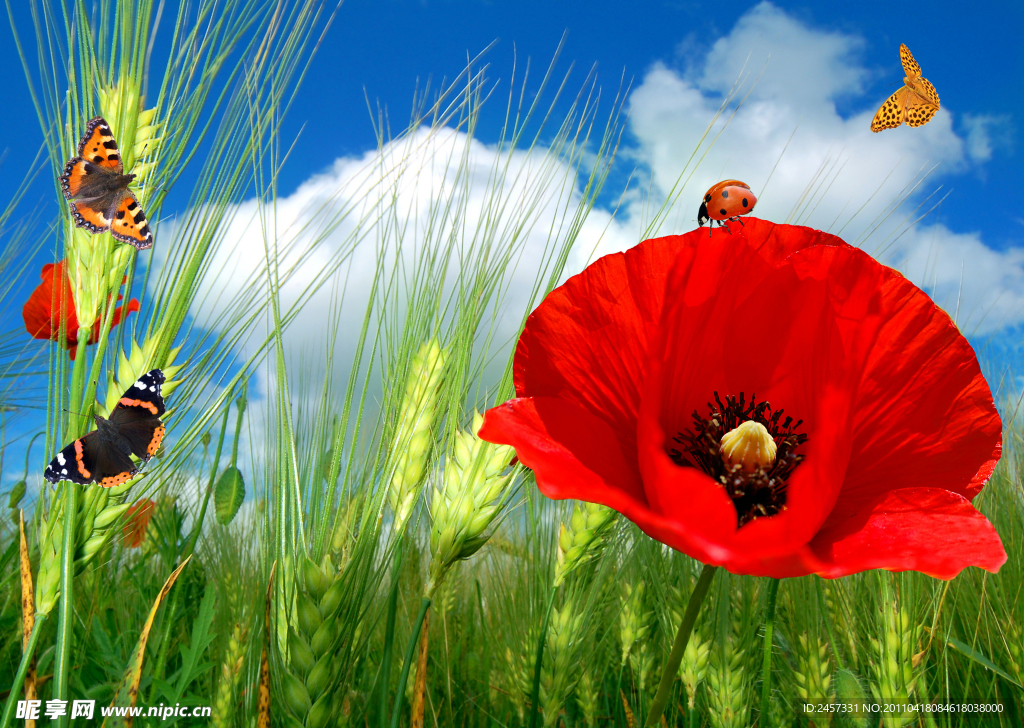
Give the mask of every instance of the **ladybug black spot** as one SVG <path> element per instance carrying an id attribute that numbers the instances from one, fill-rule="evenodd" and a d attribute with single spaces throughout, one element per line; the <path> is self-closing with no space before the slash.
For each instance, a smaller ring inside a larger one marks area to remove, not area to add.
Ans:
<path id="1" fill-rule="evenodd" d="M 742 201 L 742 206 L 745 208 L 749 207 L 748 206 L 748 200 L 747 198 L 743 198 Z"/>
<path id="2" fill-rule="evenodd" d="M 729 196 L 729 194 L 727 190 L 723 190 L 721 194 L 722 194 L 722 197 L 727 199 Z"/>
<path id="3" fill-rule="evenodd" d="M 726 210 L 724 209 L 720 209 L 720 213 L 722 216 L 726 216 L 728 214 Z"/>

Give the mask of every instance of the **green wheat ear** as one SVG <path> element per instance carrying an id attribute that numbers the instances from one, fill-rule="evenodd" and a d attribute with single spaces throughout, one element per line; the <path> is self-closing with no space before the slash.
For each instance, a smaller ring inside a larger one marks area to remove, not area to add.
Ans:
<path id="1" fill-rule="evenodd" d="M 76 574 L 80 574 L 88 564 L 92 563 L 117 534 L 120 518 L 132 504 L 126 502 L 133 480 L 109 489 L 97 486 L 67 486 L 82 488 L 82 494 L 77 500 L 74 569 Z M 64 533 L 63 501 L 57 500 L 57 507 L 46 513 L 43 519 L 39 547 L 40 556 L 36 587 L 37 611 L 44 614 L 50 614 L 59 596 L 61 549 Z"/>
<path id="2" fill-rule="evenodd" d="M 139 377 L 155 368 L 162 369 L 166 380 L 160 388 L 165 401 L 181 384 L 183 380 L 175 378 L 185 365 L 173 363 L 181 351 L 182 346 L 172 349 L 162 361 L 157 352 L 161 338 L 158 334 L 148 337 L 140 344 L 132 338 L 128 357 L 121 351 L 118 356 L 116 371 L 108 384 L 105 398 L 102 403 L 97 402 L 97 410 L 99 414 L 106 414 L 112 411 L 122 395 Z"/>
<path id="3" fill-rule="evenodd" d="M 493 525 L 507 504 L 514 473 L 506 472 L 514 454 L 513 447 L 492 444 L 481 439 L 477 434 L 483 422 L 482 416 L 475 410 L 470 428 L 455 435 L 454 445 L 445 463 L 444 471 L 436 477 L 441 487 L 434 487 L 429 506 L 431 521 L 430 542 L 431 556 L 430 577 L 426 590 L 428 597 L 442 582 L 449 569 L 457 562 L 471 557 L 487 542 Z"/>
<path id="4" fill-rule="evenodd" d="M 546 642 L 545 658 L 542 667 L 542 677 L 539 696 L 539 701 L 543 711 L 544 728 L 551 728 L 557 724 L 567 698 L 574 688 L 578 679 L 580 640 L 582 636 L 583 618 L 570 596 L 566 600 L 561 609 L 552 610 Z"/>
<path id="5" fill-rule="evenodd" d="M 706 679 L 709 665 L 712 644 L 710 639 L 702 640 L 699 635 L 693 634 L 686 646 L 680 666 L 680 677 L 686 690 L 688 710 L 692 712 L 695 708 L 697 690 L 701 683 Z"/>
<path id="6" fill-rule="evenodd" d="M 805 631 L 798 636 L 797 665 L 794 672 L 797 694 L 803 702 L 815 704 L 832 703 L 834 696 L 830 666 L 828 658 L 828 644 L 820 639 L 812 642 Z M 814 716 L 815 725 L 825 728 L 831 723 L 832 713 L 822 712 Z"/>
<path id="7" fill-rule="evenodd" d="M 503 682 L 517 713 L 520 723 L 524 720 L 525 712 L 532 689 L 533 671 L 532 651 L 537 641 L 540 625 L 531 625 L 523 637 L 519 648 L 513 651 L 511 647 L 507 648 L 503 656 L 504 660 Z"/>
<path id="8" fill-rule="evenodd" d="M 1024 641 L 1021 630 L 1012 617 L 1008 617 L 1005 623 L 1005 639 L 1009 653 L 1009 663 L 1011 672 L 1020 684 L 1024 678 L 1024 659 L 1022 659 L 1022 648 L 1024 648 Z"/>
<path id="9" fill-rule="evenodd" d="M 324 728 L 332 723 L 340 713 L 344 697 L 335 688 L 341 663 L 336 654 L 341 633 L 341 621 L 339 617 L 345 597 L 346 583 L 340 573 L 336 574 L 327 560 L 324 569 L 307 557 L 303 557 L 294 571 L 294 610 L 287 626 L 287 638 L 278 676 L 283 691 L 286 725 L 308 728 Z"/>
<path id="10" fill-rule="evenodd" d="M 871 667 L 874 680 L 869 684 L 876 703 L 883 704 L 907 705 L 912 701 L 919 675 L 913 664 L 917 646 L 922 632 L 922 625 L 913 625 L 906 610 L 893 604 L 883 604 L 879 621 L 880 633 L 878 638 L 870 638 L 872 649 Z M 883 714 L 882 718 L 885 728 L 901 728 L 917 721 L 919 717 L 917 711 L 903 710 Z"/>
<path id="11" fill-rule="evenodd" d="M 597 724 L 600 707 L 599 702 L 600 697 L 598 687 L 590 669 L 583 667 L 575 690 L 576 703 L 583 716 L 584 722 L 587 728 L 594 728 Z"/>
<path id="12" fill-rule="evenodd" d="M 104 313 L 105 303 L 121 287 L 122 279 L 134 253 L 134 247 L 116 242 L 109 233 L 95 234 L 69 225 L 65 253 L 68 263 L 67 267 L 80 326 L 93 327 L 96 320 Z M 125 172 L 137 175 L 132 185 L 139 189 L 139 201 L 145 207 L 147 182 L 155 173 L 161 141 L 160 124 L 155 122 L 156 109 L 142 109 L 138 79 L 128 75 L 111 85 L 97 84 L 96 93 L 100 114 L 110 126 L 119 147 Z M 100 325 L 109 331 L 109 321 Z M 137 163 L 144 156 L 146 161 Z"/>
<path id="13" fill-rule="evenodd" d="M 653 608 L 648 606 L 645 598 L 646 584 L 640 580 L 635 587 L 627 581 L 622 583 L 621 610 L 619 614 L 619 634 L 621 646 L 621 661 L 624 665 L 635 647 L 646 640 L 651 629 L 654 615 Z"/>
<path id="14" fill-rule="evenodd" d="M 391 468 L 393 472 L 387 494 L 395 519 L 395 530 L 400 532 L 411 515 L 419 495 L 424 475 L 428 466 L 434 439 L 434 425 L 437 415 L 439 390 L 446 356 L 437 339 L 431 339 L 421 345 L 413 357 L 404 386 L 391 452 Z"/>
<path id="15" fill-rule="evenodd" d="M 579 501 L 573 509 L 568 525 L 561 523 L 558 539 L 554 586 L 560 586 L 569 574 L 598 556 L 617 522 L 618 513 L 609 507 L 594 503 Z"/>
<path id="16" fill-rule="evenodd" d="M 726 638 L 712 649 L 707 679 L 711 724 L 715 728 L 744 728 L 748 725 L 747 718 L 752 702 L 752 681 L 748 673 L 747 664 L 752 658 L 745 649 L 742 623 L 734 610 L 731 629 Z"/>
<path id="17" fill-rule="evenodd" d="M 245 658 L 245 648 L 248 637 L 248 627 L 240 622 L 235 622 L 222 661 L 220 675 L 212 711 L 211 725 L 217 728 L 228 728 L 232 725 L 235 711 L 235 699 L 243 676 L 242 669 Z"/>

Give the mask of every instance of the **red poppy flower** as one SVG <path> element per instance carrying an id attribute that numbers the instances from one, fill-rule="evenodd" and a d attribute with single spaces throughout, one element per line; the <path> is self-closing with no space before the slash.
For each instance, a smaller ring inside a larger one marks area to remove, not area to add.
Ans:
<path id="1" fill-rule="evenodd" d="M 735 573 L 787 577 L 815 573 L 834 578 L 868 569 L 915 570 L 948 580 L 970 564 L 996 572 L 1007 557 L 993 526 L 970 504 L 992 473 L 1001 451 L 1001 422 L 972 348 L 943 311 L 903 276 L 831 234 L 749 218 L 744 227 L 651 239 L 624 253 L 605 256 L 552 292 L 529 317 L 514 355 L 514 383 L 518 397 L 488 411 L 479 436 L 488 441 L 512 445 L 547 497 L 603 503 L 621 512 L 652 537 L 703 562 L 723 566 Z M 777 447 L 777 459 L 752 469 L 732 465 L 720 451 L 724 432 L 749 419 L 763 426 Z"/>
<path id="2" fill-rule="evenodd" d="M 126 520 L 122 530 L 122 540 L 125 548 L 136 548 L 141 545 L 156 506 L 155 502 L 149 499 L 145 499 L 137 502 L 129 507 L 126 513 Z"/>
<path id="3" fill-rule="evenodd" d="M 23 316 L 28 333 L 34 338 L 56 341 L 60 338 L 61 320 L 65 321 L 65 337 L 63 344 L 69 351 L 72 361 L 76 356 L 78 323 L 71 285 L 65 272 L 64 261 L 44 265 L 41 274 L 42 282 L 32 293 L 23 308 Z M 119 325 L 123 315 L 139 310 L 139 300 L 132 298 L 123 312 L 120 306 L 114 310 L 111 327 Z M 102 320 L 98 318 L 91 328 L 89 344 L 98 342 Z M 62 289 L 55 291 L 55 283 L 59 279 L 63 284 Z M 122 300 L 124 296 L 118 296 L 118 301 Z"/>

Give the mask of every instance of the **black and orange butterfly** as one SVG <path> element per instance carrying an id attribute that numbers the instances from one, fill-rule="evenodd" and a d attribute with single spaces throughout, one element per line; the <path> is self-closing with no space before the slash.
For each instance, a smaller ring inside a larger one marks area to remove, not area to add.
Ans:
<path id="1" fill-rule="evenodd" d="M 166 410 L 161 388 L 166 378 L 161 370 L 154 369 L 140 377 L 122 396 L 108 418 L 94 416 L 97 428 L 63 448 L 44 470 L 44 477 L 53 484 L 65 479 L 80 484 L 97 483 L 103 487 L 113 487 L 128 481 L 138 473 L 139 468 L 131 459 L 132 453 L 145 463 L 158 451 L 165 433 L 165 427 L 160 418 Z"/>
<path id="2" fill-rule="evenodd" d="M 132 245 L 141 250 L 153 247 L 152 234 L 145 215 L 135 195 L 128 187 L 135 175 L 125 174 L 122 160 L 110 127 L 102 117 L 95 117 L 88 122 L 85 133 L 78 147 L 78 156 L 69 160 L 60 179 L 64 195 L 69 201 L 75 224 L 94 233 L 110 232 L 115 239 Z"/>

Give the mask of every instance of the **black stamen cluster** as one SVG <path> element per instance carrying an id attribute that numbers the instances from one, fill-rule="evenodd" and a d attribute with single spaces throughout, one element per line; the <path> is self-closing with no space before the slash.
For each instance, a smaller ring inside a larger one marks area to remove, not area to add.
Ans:
<path id="1" fill-rule="evenodd" d="M 756 403 L 753 394 L 748 405 L 743 392 L 737 397 L 726 395 L 724 404 L 716 391 L 714 395 L 716 406 L 708 402 L 709 417 L 703 417 L 695 410 L 693 414 L 694 425 L 692 434 L 681 432 L 672 439 L 682 447 L 669 449 L 669 455 L 678 466 L 699 468 L 724 486 L 737 510 L 737 529 L 758 517 L 775 515 L 786 506 L 786 482 L 794 469 L 803 459 L 803 455 L 796 454 L 795 449 L 807 440 L 807 434 L 794 432 L 803 422 L 787 415 L 783 421 L 784 409 L 773 411 L 767 401 Z M 777 449 L 775 462 L 768 468 L 761 467 L 751 473 L 745 472 L 741 465 L 730 465 L 723 460 L 720 450 L 722 436 L 747 421 L 754 421 L 764 426 L 775 442 Z"/>

